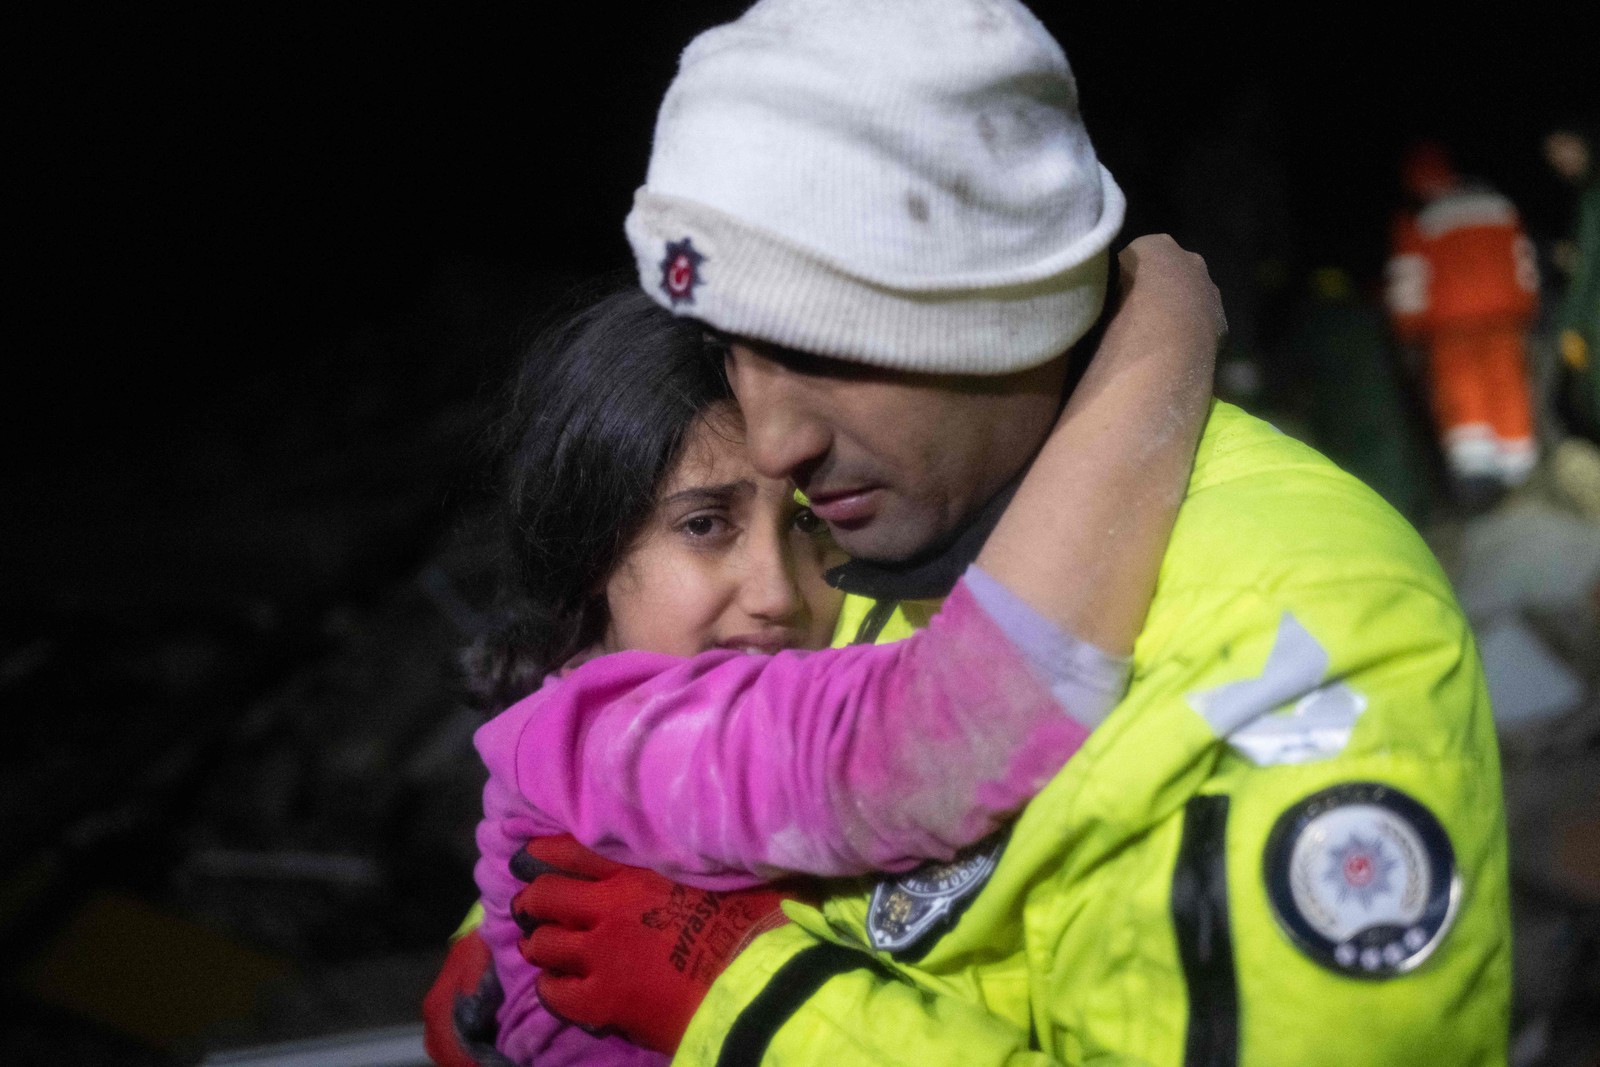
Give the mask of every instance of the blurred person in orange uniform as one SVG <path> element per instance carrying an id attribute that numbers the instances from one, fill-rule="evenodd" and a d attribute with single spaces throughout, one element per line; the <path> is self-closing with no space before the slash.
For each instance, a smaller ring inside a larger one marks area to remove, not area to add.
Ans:
<path id="1" fill-rule="evenodd" d="M 1525 354 L 1525 334 L 1537 311 L 1538 274 L 1533 250 L 1512 202 L 1491 187 L 1459 175 L 1446 148 L 1432 141 L 1413 145 L 1405 159 L 1401 177 L 1415 205 L 1395 222 L 1386 296 L 1391 318 L 1400 340 L 1423 348 L 1435 422 L 1455 489 L 1464 503 L 1480 502 L 1525 481 L 1537 463 L 1538 454 Z"/>

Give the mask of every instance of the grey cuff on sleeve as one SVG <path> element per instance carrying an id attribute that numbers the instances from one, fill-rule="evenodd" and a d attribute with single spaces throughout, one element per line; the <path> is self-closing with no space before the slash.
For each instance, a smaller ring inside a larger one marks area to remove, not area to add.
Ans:
<path id="1" fill-rule="evenodd" d="M 962 577 L 978 604 L 1048 682 L 1057 701 L 1068 714 L 1091 730 L 1106 718 L 1125 693 L 1131 675 L 1132 657 L 1113 656 L 1092 644 L 1074 636 L 1042 616 L 998 580 L 972 564 Z"/>

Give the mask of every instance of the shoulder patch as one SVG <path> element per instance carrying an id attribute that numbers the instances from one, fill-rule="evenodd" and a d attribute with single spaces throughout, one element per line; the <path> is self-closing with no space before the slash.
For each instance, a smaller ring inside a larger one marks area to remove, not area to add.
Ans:
<path id="1" fill-rule="evenodd" d="M 1265 848 L 1263 871 L 1269 900 L 1278 924 L 1303 952 L 1328 969 L 1355 977 L 1381 979 L 1407 973 L 1422 964 L 1441 943 L 1453 922 L 1460 895 L 1460 882 L 1449 837 L 1435 816 L 1413 797 L 1382 783 L 1344 783 L 1311 795 L 1285 812 L 1274 825 Z"/>
<path id="2" fill-rule="evenodd" d="M 1002 834 L 974 845 L 947 863 L 929 863 L 894 878 L 881 880 L 872 891 L 865 928 L 871 948 L 908 959 L 920 958 L 919 950 L 931 947 L 932 940 L 953 924 L 993 874 L 1006 842 Z"/>

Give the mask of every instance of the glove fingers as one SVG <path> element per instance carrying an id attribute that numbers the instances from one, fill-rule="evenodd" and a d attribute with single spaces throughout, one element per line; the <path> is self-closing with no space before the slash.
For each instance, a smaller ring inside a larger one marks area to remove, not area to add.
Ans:
<path id="1" fill-rule="evenodd" d="M 459 939 L 451 946 L 439 976 L 424 998 L 423 1007 L 425 1048 L 434 1062 L 442 1067 L 480 1067 L 481 1059 L 474 1051 L 477 1041 L 492 1041 L 495 1029 L 495 1012 L 502 998 L 490 960 L 488 947 L 476 929 Z"/>
<path id="2" fill-rule="evenodd" d="M 513 876 L 524 882 L 531 882 L 544 875 L 552 873 L 595 880 L 607 873 L 601 866 L 610 863 L 580 845 L 568 835 L 563 835 L 560 844 L 549 838 L 533 838 L 511 856 L 508 866 Z"/>
<path id="3" fill-rule="evenodd" d="M 525 847 L 524 852 L 535 861 L 574 875 L 597 880 L 605 878 L 619 870 L 623 866 L 601 856 L 582 845 L 570 834 L 532 839 Z"/>
<path id="4" fill-rule="evenodd" d="M 518 942 L 519 951 L 527 962 L 544 970 L 557 972 L 568 976 L 583 977 L 589 973 L 588 961 L 584 950 L 586 941 L 583 933 L 552 924 L 540 926 Z"/>
<path id="5" fill-rule="evenodd" d="M 554 923 L 575 930 L 590 930 L 598 920 L 595 883 L 552 874 L 539 877 L 514 895 L 511 902 L 511 912 L 519 927 L 527 934 L 541 923 Z"/>
<path id="6" fill-rule="evenodd" d="M 493 990 L 484 994 L 458 994 L 452 1007 L 452 1016 L 455 1032 L 462 1045 L 469 1047 L 477 1043 L 487 1042 L 492 1044 L 497 1024 L 497 1012 L 504 998 L 496 981 Z"/>
<path id="7" fill-rule="evenodd" d="M 526 847 L 513 853 L 508 864 L 510 872 L 518 881 L 531 882 L 545 874 L 554 873 L 570 874 L 531 855 Z"/>

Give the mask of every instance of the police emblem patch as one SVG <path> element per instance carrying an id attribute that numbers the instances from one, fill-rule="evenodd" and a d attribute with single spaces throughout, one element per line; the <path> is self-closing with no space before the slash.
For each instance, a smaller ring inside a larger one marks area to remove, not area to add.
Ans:
<path id="1" fill-rule="evenodd" d="M 1006 840 L 996 836 L 969 848 L 948 863 L 929 863 L 896 878 L 880 881 L 873 890 L 865 928 L 872 948 L 906 958 L 917 949 L 931 945 L 931 939 L 953 924 L 970 901 L 994 873 Z"/>
<path id="2" fill-rule="evenodd" d="M 662 276 L 660 287 L 673 306 L 683 303 L 694 304 L 694 290 L 701 282 L 699 266 L 708 258 L 694 248 L 691 238 L 686 237 L 679 241 L 665 243 L 665 256 L 660 265 Z"/>
<path id="3" fill-rule="evenodd" d="M 1406 973 L 1423 963 L 1443 939 L 1453 921 L 1460 894 L 1460 883 L 1449 838 L 1435 816 L 1419 802 L 1401 791 L 1379 783 L 1347 783 L 1318 792 L 1283 813 L 1270 833 L 1263 860 L 1266 889 L 1277 922 L 1301 950 L 1327 968 L 1356 977 L 1379 979 Z"/>

